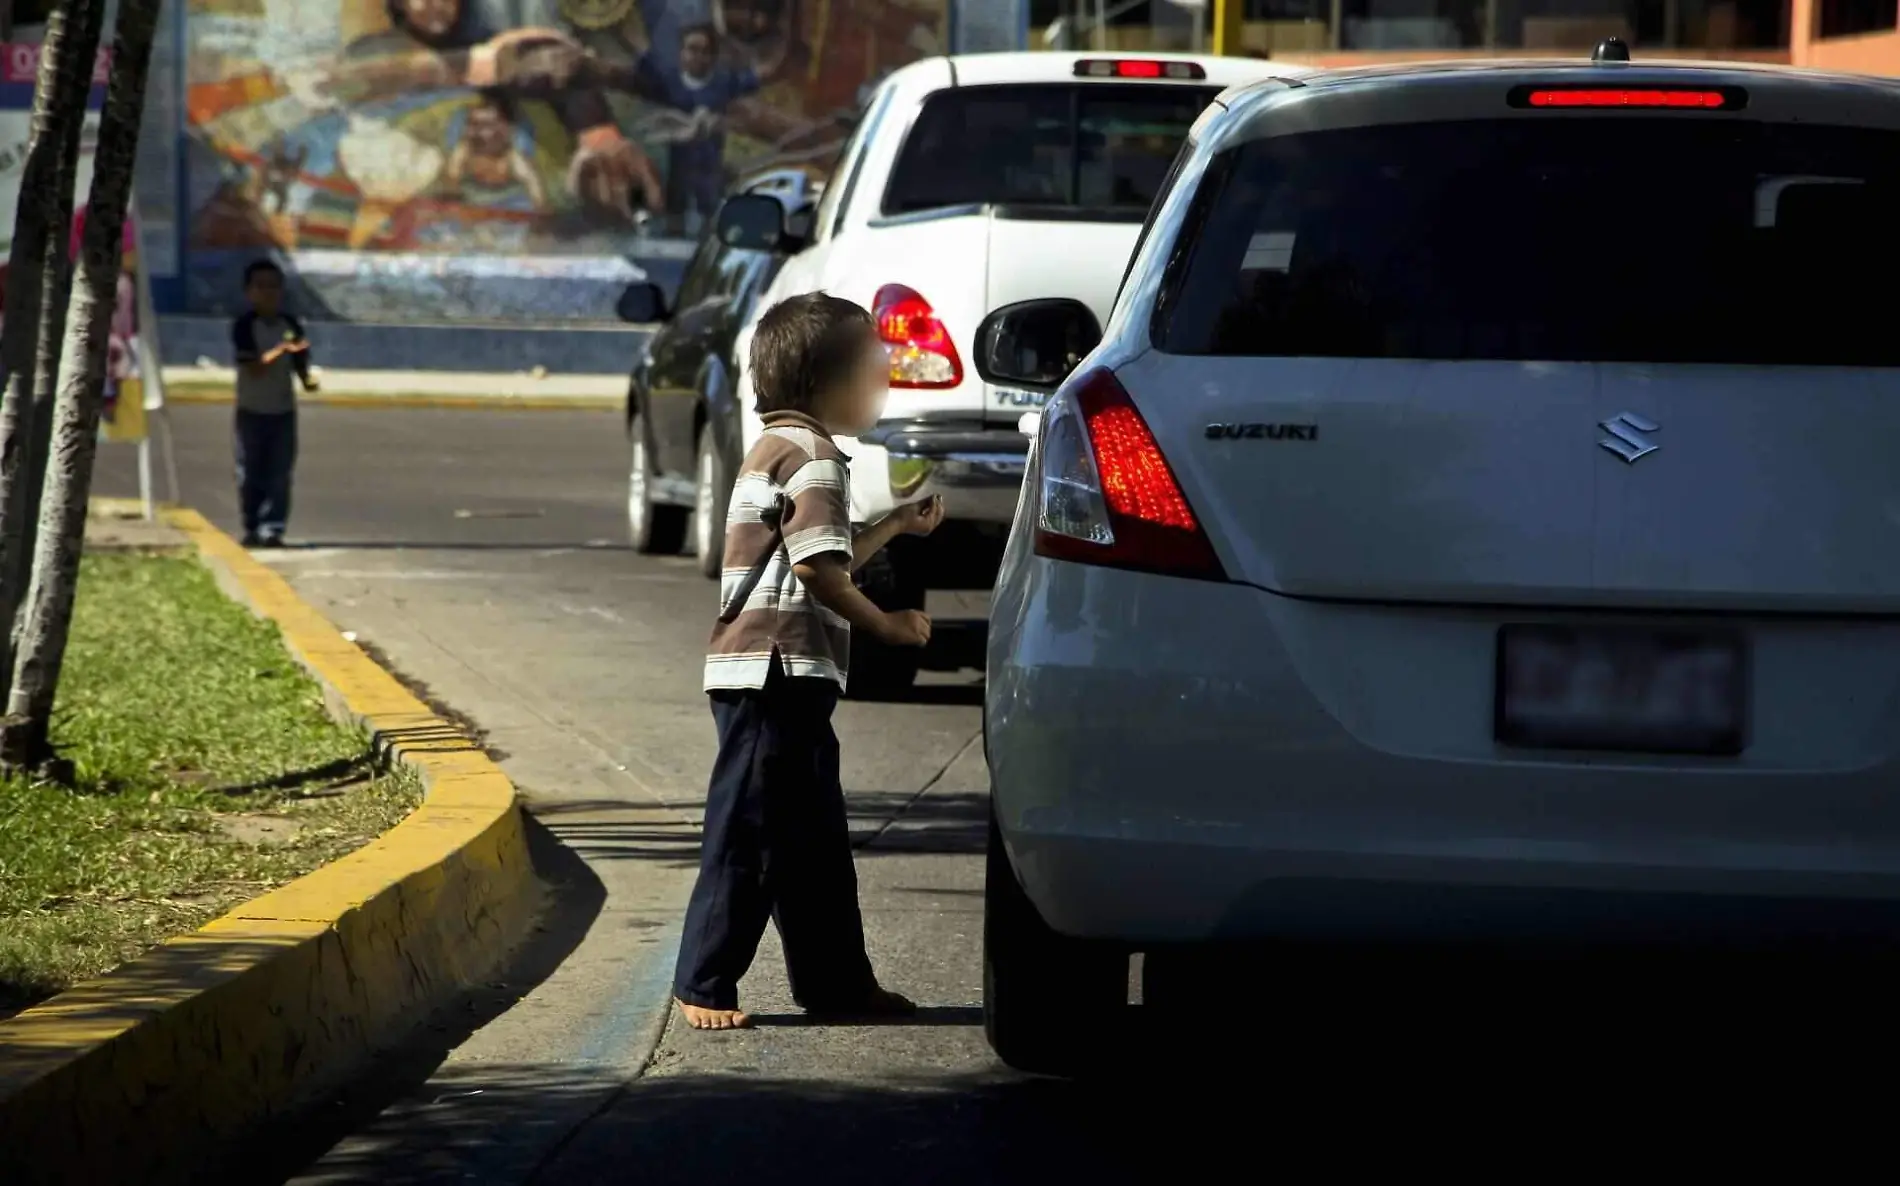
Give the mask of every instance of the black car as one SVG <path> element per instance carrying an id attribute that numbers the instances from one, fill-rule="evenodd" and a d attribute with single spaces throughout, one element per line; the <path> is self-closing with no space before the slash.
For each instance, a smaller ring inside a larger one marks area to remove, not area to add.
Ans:
<path id="1" fill-rule="evenodd" d="M 631 542 L 638 552 L 673 555 L 690 546 L 708 578 L 720 573 L 728 498 L 743 451 L 741 413 L 732 388 L 739 367 L 732 353 L 735 336 L 787 256 L 787 251 L 724 243 L 715 233 L 716 216 L 708 225 L 670 306 L 656 284 L 632 284 L 620 298 L 621 319 L 637 323 L 661 323 L 633 367 L 626 406 L 629 459 L 628 511 Z M 799 170 L 781 170 L 753 177 L 735 186 L 734 193 L 768 194 L 784 205 L 787 228 L 809 221 L 820 188 Z"/>

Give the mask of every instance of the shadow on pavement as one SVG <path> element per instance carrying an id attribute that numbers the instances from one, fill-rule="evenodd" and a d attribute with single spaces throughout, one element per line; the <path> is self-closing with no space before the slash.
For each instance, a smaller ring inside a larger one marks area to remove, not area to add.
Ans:
<path id="1" fill-rule="evenodd" d="M 982 793 L 932 792 L 925 794 L 889 792 L 853 792 L 846 796 L 854 851 L 859 860 L 886 855 L 981 854 L 987 842 L 988 796 Z M 618 820 L 588 818 L 645 806 L 619 799 L 534 801 L 530 813 L 582 859 L 589 862 L 639 860 L 691 869 L 699 864 L 700 830 L 695 822 L 684 820 L 633 825 Z"/>
<path id="2" fill-rule="evenodd" d="M 988 830 L 989 801 L 986 793 L 958 793 L 934 790 L 922 795 L 859 792 L 847 797 L 853 825 L 853 849 L 859 859 L 888 855 L 951 854 L 979 854 L 986 850 Z M 876 827 L 862 826 L 868 821 L 876 821 Z"/>
<path id="3" fill-rule="evenodd" d="M 530 816 L 526 824 L 531 858 L 548 895 L 536 930 L 492 980 L 442 1007 L 418 1026 L 406 1043 L 378 1055 L 370 1067 L 357 1067 L 345 1086 L 316 1095 L 308 1104 L 267 1125 L 206 1174 L 202 1181 L 229 1183 L 280 1182 L 428 1081 L 452 1050 L 514 1005 L 551 974 L 571 954 L 591 928 L 605 900 L 605 888 L 584 863 Z"/>
<path id="4" fill-rule="evenodd" d="M 811 1028 L 818 1026 L 834 1029 L 867 1028 L 969 1027 L 982 1025 L 981 1009 L 976 1007 L 926 1007 L 907 1015 L 856 1021 L 830 1021 L 815 1019 L 802 1013 L 782 1014 L 750 1014 L 756 1027 Z"/>
<path id="5" fill-rule="evenodd" d="M 1748 1146 L 1735 1107 L 1816 1094 L 1801 1071 L 1829 1061 L 1823 1053 L 1781 1050 L 1769 1061 L 1747 1034 L 1721 1033 L 1730 1013 L 1717 1007 L 1687 1042 L 1671 1017 L 1644 1017 L 1639 1006 L 1604 1008 L 1577 992 L 1495 1006 L 1434 1002 L 1431 1010 L 1398 1009 L 1402 1024 L 1378 1010 L 1405 995 L 1404 983 L 1365 985 L 1344 997 L 1290 1011 L 1269 989 L 1210 994 L 1209 1008 L 1161 1016 L 1131 1008 L 1127 1033 L 1101 1033 L 1105 1072 L 1085 1082 L 1031 1078 L 999 1066 L 949 1073 L 924 1066 L 843 1081 L 774 1060 L 715 1073 L 670 1072 L 664 1064 L 622 1085 L 586 1069 L 514 1064 L 455 1069 L 409 1127 L 327 1163 L 325 1181 L 415 1184 L 460 1181 L 661 1186 L 810 1182 L 838 1186 L 1036 1186 L 1255 1181 L 1282 1164 L 1292 1179 L 1348 1180 L 1348 1162 L 1400 1160 L 1417 1170 L 1447 1156 L 1462 1164 L 1531 1152 L 1525 1141 L 1560 1137 L 1535 1155 L 1563 1162 L 1652 1127 L 1676 1144 L 1690 1139 L 1700 1117 L 1727 1141 Z M 772 1034 L 695 1036 L 686 1040 L 771 1055 Z M 555 1117 L 565 1126 L 528 1135 L 540 1154 L 503 1172 L 532 1117 Z M 843 1042 L 897 1045 L 899 1031 L 867 1028 Z M 944 1010 L 946 1025 L 977 1024 L 971 1010 Z"/>

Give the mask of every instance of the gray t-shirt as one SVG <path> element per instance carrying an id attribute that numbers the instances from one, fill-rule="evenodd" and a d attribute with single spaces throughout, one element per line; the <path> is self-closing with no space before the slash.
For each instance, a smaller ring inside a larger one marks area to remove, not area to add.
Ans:
<path id="1" fill-rule="evenodd" d="M 295 383 L 300 370 L 307 365 L 308 354 L 283 354 L 259 372 L 252 366 L 264 353 L 281 344 L 289 337 L 304 338 L 301 326 L 287 315 L 269 318 L 248 312 L 233 323 L 233 347 L 237 365 L 236 404 L 240 410 L 257 413 L 280 414 L 294 411 L 296 404 Z"/>

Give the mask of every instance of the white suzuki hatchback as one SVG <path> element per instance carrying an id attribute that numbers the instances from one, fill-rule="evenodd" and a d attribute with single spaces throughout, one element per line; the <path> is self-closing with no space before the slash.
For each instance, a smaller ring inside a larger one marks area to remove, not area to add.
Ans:
<path id="1" fill-rule="evenodd" d="M 986 933 L 986 1013 L 991 1040 L 1007 1062 L 1046 1071 L 1070 1064 L 1096 1011 L 1125 1000 L 1128 951 L 1255 939 L 1699 938 L 1729 932 L 1900 931 L 1900 342 L 1886 290 L 1900 263 L 1900 84 L 1795 71 L 1607 61 L 1412 65 L 1333 73 L 1230 90 L 1198 121 L 1148 221 L 1102 341 L 1047 403 L 993 602 L 985 730 L 994 790 Z M 1092 319 L 1073 303 L 1036 301 L 996 311 L 978 336 L 978 368 L 993 383 L 1054 385 Z"/>

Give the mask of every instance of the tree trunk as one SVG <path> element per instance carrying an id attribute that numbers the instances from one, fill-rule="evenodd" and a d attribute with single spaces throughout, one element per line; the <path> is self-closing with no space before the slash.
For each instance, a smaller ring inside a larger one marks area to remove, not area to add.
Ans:
<path id="1" fill-rule="evenodd" d="M 65 338 L 72 282 L 69 227 L 73 224 L 75 186 L 84 122 L 84 105 L 91 89 L 93 70 L 85 70 L 79 117 L 64 120 L 52 200 L 57 204 L 43 255 L 41 279 L 42 298 L 31 403 L 21 465 L 21 543 L 8 558 L 12 566 L 0 570 L 0 583 L 21 591 L 28 587 L 48 457 L 59 365 Z M 97 58 L 105 5 L 96 0 L 81 0 L 69 19 L 71 27 L 62 53 L 67 63 L 93 63 Z M 26 619 L 16 608 L 8 642 L 16 655 Z M 0 677 L 0 689 L 11 683 Z"/>
<path id="2" fill-rule="evenodd" d="M 32 434 L 32 392 L 38 352 L 35 340 L 42 324 L 43 268 L 49 235 L 66 236 L 70 227 L 55 225 L 60 203 L 56 190 L 67 126 L 81 125 L 94 62 L 69 52 L 72 15 L 81 5 L 96 5 L 102 0 L 62 0 L 49 12 L 42 46 L 27 155 L 24 165 L 6 282 L 4 331 L 0 331 L 0 373 L 5 373 L 5 399 L 0 405 L 0 686 L 6 685 L 13 670 L 12 627 L 26 592 L 24 581 L 4 580 L 5 574 L 21 570 L 32 534 L 25 518 L 26 492 L 25 457 Z"/>
<path id="3" fill-rule="evenodd" d="M 60 368 L 49 466 L 25 612 L 27 616 L 4 722 L 0 724 L 0 767 L 36 770 L 52 759 L 49 730 L 75 596 L 102 402 L 111 323 L 122 262 L 123 225 L 128 211 L 151 52 L 161 0 L 120 0 L 110 76 L 94 160 L 94 173 L 64 353 Z"/>

